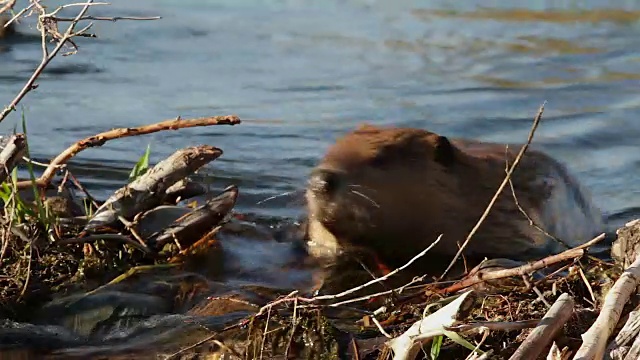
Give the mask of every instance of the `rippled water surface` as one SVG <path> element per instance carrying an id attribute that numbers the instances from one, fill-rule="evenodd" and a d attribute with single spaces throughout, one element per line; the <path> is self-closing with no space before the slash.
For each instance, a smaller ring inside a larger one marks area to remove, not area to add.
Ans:
<path id="1" fill-rule="evenodd" d="M 219 186 L 236 183 L 241 191 L 236 210 L 272 216 L 295 217 L 302 213 L 300 194 L 310 169 L 336 137 L 362 122 L 422 127 L 448 135 L 509 142 L 524 141 L 539 105 L 546 100 L 546 111 L 534 143 L 566 163 L 591 190 L 600 209 L 622 221 L 635 216 L 640 202 L 640 145 L 640 2 L 574 1 L 480 1 L 472 2 L 343 0 L 221 0 L 217 1 L 117 0 L 109 6 L 93 7 L 93 15 L 162 16 L 158 21 L 97 22 L 93 29 L 99 39 L 79 39 L 80 52 L 72 57 L 56 58 L 24 102 L 32 151 L 38 159 L 51 158 L 76 140 L 115 127 L 137 126 L 170 118 L 236 114 L 245 121 L 239 126 L 188 129 L 114 141 L 101 148 L 84 151 L 73 162 L 76 172 L 95 195 L 104 198 L 123 184 L 131 167 L 150 142 L 153 163 L 185 146 L 209 144 L 222 148 L 225 154 L 209 166 L 207 180 Z M 3 44 L 0 53 L 0 103 L 8 104 L 39 62 L 40 46 L 37 40 Z M 1 132 L 10 132 L 21 119 L 16 112 L 0 125 Z M 37 34 L 31 21 L 20 25 L 21 32 Z M 260 201 L 287 192 L 295 193 L 265 202 Z"/>
<path id="2" fill-rule="evenodd" d="M 159 21 L 98 22 L 93 30 L 100 38 L 80 41 L 80 54 L 55 60 L 40 82 L 40 87 L 24 101 L 33 150 L 39 158 L 50 158 L 77 139 L 114 127 L 141 125 L 177 116 L 192 117 L 234 113 L 246 121 L 238 127 L 198 128 L 115 141 L 102 148 L 85 151 L 76 160 L 89 187 L 103 197 L 122 183 L 128 169 L 151 142 L 154 162 L 184 146 L 206 143 L 222 147 L 226 154 L 210 167 L 214 181 L 238 183 L 241 190 L 240 209 L 289 216 L 299 213 L 300 203 L 289 198 L 257 204 L 266 197 L 302 188 L 309 169 L 336 137 L 363 121 L 423 127 L 452 136 L 464 136 L 501 141 L 523 141 L 537 108 L 545 99 L 549 103 L 535 142 L 568 164 L 592 190 L 598 204 L 607 213 L 619 212 L 639 204 L 638 165 L 640 50 L 640 3 L 626 1 L 616 8 L 604 1 L 560 2 L 508 2 L 480 1 L 476 6 L 440 1 L 234 1 L 118 1 L 92 10 L 96 15 L 163 16 Z M 36 42 L 14 44 L 0 55 L 0 99 L 7 104 L 39 61 L 40 45 Z M 8 131 L 20 121 L 17 112 L 1 125 Z M 31 23 L 24 23 L 19 30 L 36 33 Z"/>

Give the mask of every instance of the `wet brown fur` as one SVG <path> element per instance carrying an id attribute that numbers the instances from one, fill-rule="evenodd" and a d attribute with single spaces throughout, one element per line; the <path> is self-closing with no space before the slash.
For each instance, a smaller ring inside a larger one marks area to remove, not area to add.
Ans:
<path id="1" fill-rule="evenodd" d="M 336 170 L 344 175 L 349 187 L 332 202 L 308 191 L 310 239 L 342 250 L 361 247 L 373 250 L 382 262 L 390 266 L 400 266 L 431 244 L 440 234 L 444 234 L 442 241 L 423 259 L 433 265 L 443 265 L 451 260 L 484 211 L 506 174 L 506 161 L 513 162 L 520 147 L 513 145 L 506 148 L 504 144 L 489 144 L 465 140 L 451 140 L 426 130 L 363 125 L 340 139 L 330 148 L 317 168 Z M 550 239 L 531 226 L 515 204 L 510 187 L 507 186 L 490 213 L 464 251 L 464 255 L 473 263 L 485 257 L 524 260 L 536 258 L 550 250 L 544 248 Z M 565 171 L 560 164 L 542 152 L 529 149 L 511 177 L 520 206 L 536 221 L 553 189 L 548 182 L 541 180 L 545 175 Z M 359 191 L 363 196 L 356 194 L 351 190 Z"/>
<path id="2" fill-rule="evenodd" d="M 0 39 L 5 38 L 14 34 L 15 34 L 15 28 L 14 23 L 10 24 L 9 26 L 5 27 L 5 25 L 10 19 L 9 17 L 4 15 L 0 15 Z"/>

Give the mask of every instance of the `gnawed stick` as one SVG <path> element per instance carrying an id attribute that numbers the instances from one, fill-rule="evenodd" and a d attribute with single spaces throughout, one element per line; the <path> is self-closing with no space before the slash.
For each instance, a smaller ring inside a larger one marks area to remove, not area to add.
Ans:
<path id="1" fill-rule="evenodd" d="M 176 220 L 157 233 L 150 236 L 147 240 L 149 246 L 158 250 L 168 243 L 174 241 L 180 244 L 181 248 L 188 248 L 196 241 L 221 223 L 233 208 L 236 202 L 238 194 L 238 189 L 234 184 L 225 189 L 222 193 L 206 202 L 202 205 Z"/>
<path id="2" fill-rule="evenodd" d="M 160 162 L 144 174 L 129 184 L 119 189 L 97 209 L 94 216 L 85 227 L 83 231 L 88 231 L 101 226 L 108 226 L 114 224 L 118 219 L 118 215 L 130 221 L 137 214 L 150 209 L 160 204 L 167 189 L 177 182 L 186 177 L 222 154 L 222 150 L 208 145 L 203 145 L 179 150 L 166 159 Z"/>
<path id="3" fill-rule="evenodd" d="M 624 360 L 636 360 L 640 358 L 640 336 L 637 336 L 633 342 L 629 350 L 626 354 L 624 358 Z"/>
<path id="4" fill-rule="evenodd" d="M 38 186 L 44 187 L 52 180 L 59 165 L 64 164 L 81 151 L 91 147 L 98 147 L 110 140 L 153 133 L 168 130 L 176 130 L 186 128 L 219 125 L 236 125 L 242 122 L 237 116 L 230 115 L 228 116 L 221 116 L 192 119 L 183 119 L 179 118 L 133 128 L 119 128 L 106 131 L 79 141 L 68 148 L 51 161 L 49 165 L 37 181 Z M 21 188 L 31 186 L 31 182 L 19 182 L 17 187 Z"/>
<path id="5" fill-rule="evenodd" d="M 510 358 L 510 360 L 532 359 L 536 359 L 542 352 L 554 339 L 554 338 L 573 314 L 574 306 L 574 300 L 569 294 L 563 293 L 550 308 L 537 326 L 522 343 Z"/>
<path id="6" fill-rule="evenodd" d="M 546 359 L 549 360 L 569 360 L 570 358 L 571 352 L 568 347 L 564 346 L 561 350 L 558 346 L 554 341 L 553 343 L 548 354 Z"/>
<path id="7" fill-rule="evenodd" d="M 183 200 L 206 194 L 208 189 L 200 183 L 194 182 L 188 179 L 182 179 L 167 189 L 165 196 L 162 202 L 167 203 L 175 204 Z"/>
<path id="8" fill-rule="evenodd" d="M 631 311 L 625 324 L 619 332 L 613 341 L 612 340 L 607 348 L 608 353 L 621 347 L 630 345 L 640 332 L 640 310 L 635 310 Z"/>
<path id="9" fill-rule="evenodd" d="M 23 156 L 26 149 L 26 140 L 24 134 L 14 134 L 8 141 L 0 153 L 0 183 L 4 182 L 7 178 L 15 166 L 19 163 Z"/>
<path id="10" fill-rule="evenodd" d="M 543 259 L 514 268 L 494 271 L 486 273 L 482 273 L 478 276 L 473 276 L 462 280 L 440 291 L 443 293 L 452 293 L 485 281 L 499 279 L 514 276 L 522 276 L 556 263 L 570 259 L 581 257 L 584 253 L 584 249 L 593 245 L 605 238 L 605 234 L 603 233 L 593 239 L 572 249 L 567 250 L 559 254 L 553 255 Z"/>
<path id="11" fill-rule="evenodd" d="M 433 337 L 444 334 L 445 328 L 454 325 L 457 321 L 468 313 L 476 298 L 472 289 L 457 298 L 453 301 L 429 316 L 423 318 L 416 322 L 405 332 L 401 335 L 388 341 L 387 345 L 391 348 L 394 353 L 393 360 L 414 360 L 422 345 L 431 340 Z"/>
<path id="12" fill-rule="evenodd" d="M 638 256 L 632 265 L 625 270 L 606 295 L 602 308 L 596 320 L 588 330 L 582 335 L 583 343 L 576 353 L 574 360 L 584 360 L 599 359 L 603 358 L 608 339 L 620 318 L 622 310 L 632 293 L 634 293 L 640 281 L 640 256 Z"/>

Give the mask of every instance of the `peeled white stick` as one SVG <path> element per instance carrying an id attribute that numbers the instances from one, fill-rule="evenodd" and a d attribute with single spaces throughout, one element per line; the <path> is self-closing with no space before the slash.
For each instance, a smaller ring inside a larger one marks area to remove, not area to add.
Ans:
<path id="1" fill-rule="evenodd" d="M 574 310 L 574 299 L 567 293 L 562 293 L 540 321 L 538 325 L 527 337 L 508 360 L 522 360 L 538 358 L 547 345 L 553 341 L 556 336 L 562 329 L 564 325 L 570 318 L 573 314 Z"/>
<path id="2" fill-rule="evenodd" d="M 450 327 L 458 320 L 458 316 L 461 312 L 465 312 L 473 302 L 474 298 L 470 296 L 474 290 L 469 290 L 461 295 L 450 303 L 429 316 L 423 318 L 415 323 L 405 332 L 401 335 L 388 341 L 387 344 L 392 350 L 394 354 L 393 360 L 414 360 L 422 345 L 438 335 L 443 335 L 445 331 L 445 327 Z"/>
<path id="3" fill-rule="evenodd" d="M 599 315 L 591 327 L 582 335 L 583 343 L 576 353 L 574 360 L 582 360 L 601 359 L 603 358 L 608 339 L 620 318 L 622 310 L 632 293 L 635 292 L 640 280 L 640 256 L 637 256 L 636 260 L 627 268 L 609 291 L 606 296 Z"/>

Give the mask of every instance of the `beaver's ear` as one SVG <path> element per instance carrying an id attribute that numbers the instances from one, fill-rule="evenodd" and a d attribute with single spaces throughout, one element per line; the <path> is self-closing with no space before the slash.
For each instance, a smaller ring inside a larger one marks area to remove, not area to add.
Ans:
<path id="1" fill-rule="evenodd" d="M 455 161 L 455 151 L 454 147 L 445 136 L 438 136 L 435 147 L 434 152 L 434 160 L 439 163 L 445 166 L 451 166 Z"/>

